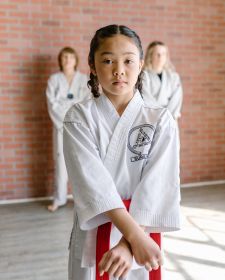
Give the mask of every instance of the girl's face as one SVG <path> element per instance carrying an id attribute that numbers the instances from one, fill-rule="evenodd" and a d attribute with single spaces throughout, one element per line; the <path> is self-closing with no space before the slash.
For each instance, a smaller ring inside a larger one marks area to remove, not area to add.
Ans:
<path id="1" fill-rule="evenodd" d="M 138 49 L 132 39 L 123 35 L 116 35 L 112 37 L 104 39 L 101 43 L 99 48 L 95 54 L 95 68 L 91 70 L 93 74 L 97 76 L 99 82 L 102 87 L 103 91 L 107 96 L 112 95 L 120 96 L 125 95 L 132 97 L 134 93 L 134 88 L 137 81 L 138 76 L 142 68 L 143 62 L 140 58 L 140 54 Z"/>
<path id="2" fill-rule="evenodd" d="M 74 71 L 76 63 L 76 58 L 74 54 L 65 52 L 65 53 L 62 54 L 61 58 L 61 62 L 63 70 L 64 71 Z"/>
<path id="3" fill-rule="evenodd" d="M 152 58 L 152 65 L 153 69 L 158 70 L 162 70 L 164 67 L 167 61 L 167 50 L 165 46 L 164 46 L 159 45 L 155 46 L 153 51 Z"/>

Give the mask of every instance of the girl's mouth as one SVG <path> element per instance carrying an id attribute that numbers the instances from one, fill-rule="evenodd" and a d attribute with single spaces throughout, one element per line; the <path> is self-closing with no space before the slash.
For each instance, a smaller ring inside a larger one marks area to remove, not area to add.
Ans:
<path id="1" fill-rule="evenodd" d="M 116 85 L 122 85 L 126 84 L 126 82 L 121 80 L 116 80 L 118 81 L 115 81 L 111 84 Z"/>

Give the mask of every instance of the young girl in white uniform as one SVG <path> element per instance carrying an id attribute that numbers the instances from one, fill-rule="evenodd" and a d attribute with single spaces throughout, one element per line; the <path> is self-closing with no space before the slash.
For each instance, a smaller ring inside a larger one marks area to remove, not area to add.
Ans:
<path id="1" fill-rule="evenodd" d="M 161 106 L 168 108 L 175 120 L 179 119 L 182 104 L 183 94 L 181 82 L 179 75 L 175 71 L 174 67 L 170 61 L 168 47 L 162 42 L 158 41 L 154 41 L 150 43 L 147 49 L 145 57 L 145 66 L 144 64 L 145 73 L 143 81 L 143 95 L 146 102 L 153 99 Z"/>
<path id="2" fill-rule="evenodd" d="M 97 30 L 91 42 L 89 55 L 90 77 L 89 84 L 94 97 L 89 100 L 75 104 L 67 113 L 64 122 L 64 154 L 69 177 L 73 187 L 74 204 L 75 208 L 74 223 L 70 241 L 69 272 L 69 280 L 123 279 L 132 280 L 162 279 L 151 276 L 158 271 L 163 261 L 159 242 L 150 237 L 148 233 L 155 233 L 158 237 L 160 232 L 178 230 L 180 226 L 179 144 L 177 129 L 175 122 L 168 110 L 161 107 L 145 103 L 141 95 L 142 81 L 143 52 L 140 40 L 137 34 L 127 27 L 118 25 L 110 25 Z"/>
<path id="3" fill-rule="evenodd" d="M 60 71 L 50 76 L 46 92 L 49 115 L 53 123 L 53 146 L 55 169 L 54 188 L 55 186 L 53 203 L 48 206 L 49 211 L 56 211 L 59 206 L 66 204 L 67 198 L 67 189 L 68 177 L 65 165 L 63 151 L 63 121 L 66 113 L 73 104 L 88 98 L 90 94 L 90 91 L 87 87 L 87 76 L 77 71 L 78 61 L 78 56 L 75 50 L 70 47 L 65 47 L 60 52 L 58 56 L 58 60 Z"/>

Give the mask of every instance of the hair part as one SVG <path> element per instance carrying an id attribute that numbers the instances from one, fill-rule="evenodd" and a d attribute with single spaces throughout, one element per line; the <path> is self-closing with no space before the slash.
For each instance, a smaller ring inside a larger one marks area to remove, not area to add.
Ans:
<path id="1" fill-rule="evenodd" d="M 91 41 L 90 45 L 90 49 L 88 57 L 88 62 L 89 66 L 91 69 L 95 69 L 95 54 L 104 39 L 110 38 L 116 35 L 123 35 L 133 40 L 139 51 L 141 61 L 143 58 L 143 50 L 140 38 L 139 37 L 134 31 L 127 27 L 122 25 L 117 25 L 113 24 L 115 25 L 109 25 L 104 27 L 97 30 L 94 36 Z M 88 86 L 89 86 L 94 97 L 98 97 L 100 96 L 99 87 L 99 83 L 97 77 L 92 73 L 90 73 L 90 79 L 88 82 Z M 136 82 L 135 87 L 137 89 L 141 92 L 142 88 L 142 83 L 143 71 L 141 71 Z"/>
<path id="2" fill-rule="evenodd" d="M 152 58 L 155 47 L 160 46 L 162 46 L 166 48 L 167 54 L 167 59 L 166 64 L 165 64 L 163 69 L 166 70 L 171 71 L 175 71 L 175 68 L 170 59 L 169 50 L 167 45 L 161 41 L 154 41 L 150 43 L 147 48 L 144 61 L 144 69 L 147 70 L 151 70 L 153 69 L 152 64 Z"/>
<path id="3" fill-rule="evenodd" d="M 74 69 L 76 72 L 79 62 L 79 58 L 77 52 L 71 47 L 67 46 L 62 49 L 60 51 L 58 55 L 58 64 L 61 71 L 63 71 L 62 60 L 62 58 L 63 54 L 67 53 L 72 54 L 75 56 L 76 62 L 75 67 L 74 65 Z"/>

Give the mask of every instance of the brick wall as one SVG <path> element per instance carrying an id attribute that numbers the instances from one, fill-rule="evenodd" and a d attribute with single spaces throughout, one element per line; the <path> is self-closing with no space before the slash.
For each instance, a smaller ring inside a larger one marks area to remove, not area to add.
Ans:
<path id="1" fill-rule="evenodd" d="M 225 179 L 225 30 L 225 2 L 221 0 L 199 0 L 195 1 L 173 0 L 164 1 L 154 0 L 119 1 L 113 0 L 85 1 L 77 0 L 18 0 L 16 1 L 0 1 L 0 60 L 1 64 L 0 85 L 0 199 L 22 198 L 44 196 L 52 193 L 53 162 L 52 157 L 51 124 L 47 112 L 45 95 L 46 82 L 49 75 L 57 70 L 56 56 L 59 50 L 66 45 L 75 46 L 81 58 L 80 71 L 88 72 L 87 61 L 87 54 L 90 40 L 95 30 L 104 25 L 114 23 L 124 24 L 136 30 L 142 39 L 144 50 L 150 41 L 157 39 L 164 41 L 168 44 L 171 52 L 171 58 L 182 78 L 184 90 L 184 99 L 183 114 L 180 122 L 181 144 L 181 179 L 183 183 Z"/>

